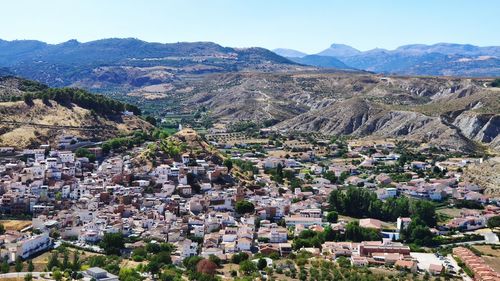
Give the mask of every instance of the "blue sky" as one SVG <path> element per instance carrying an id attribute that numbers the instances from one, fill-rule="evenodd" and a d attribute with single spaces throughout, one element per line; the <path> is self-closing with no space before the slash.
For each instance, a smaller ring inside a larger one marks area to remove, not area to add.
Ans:
<path id="1" fill-rule="evenodd" d="M 17 0 L 1 2 L 0 25 L 0 38 L 5 40 L 22 39 L 35 39 L 57 44 L 73 38 L 83 42 L 97 39 L 113 37 L 133 37 L 148 41 L 163 42 L 196 41 L 212 41 L 225 46 L 238 47 L 260 46 L 271 49 L 281 47 L 296 49 L 310 53 L 321 51 L 333 43 L 344 43 L 365 51 L 377 47 L 392 49 L 403 44 L 419 43 L 430 44 L 439 42 L 468 43 L 482 46 L 500 45 L 499 29 L 500 25 L 500 1 L 476 0 L 416 0 L 412 1 L 396 0 L 348 0 L 343 1 L 329 0 L 197 0 L 142 0 Z"/>

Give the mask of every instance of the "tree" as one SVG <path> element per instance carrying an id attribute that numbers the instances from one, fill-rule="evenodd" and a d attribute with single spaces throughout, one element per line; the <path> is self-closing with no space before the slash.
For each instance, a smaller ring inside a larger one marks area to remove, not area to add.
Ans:
<path id="1" fill-rule="evenodd" d="M 101 242 L 100 245 L 104 250 L 107 255 L 119 255 L 121 254 L 121 250 L 124 246 L 124 238 L 122 234 L 120 233 L 105 233 Z"/>
<path id="2" fill-rule="evenodd" d="M 52 277 L 53 277 L 55 281 L 61 281 L 63 277 L 63 273 L 58 269 L 54 270 L 52 273 Z"/>
<path id="3" fill-rule="evenodd" d="M 260 271 L 261 270 L 265 269 L 267 266 L 267 261 L 263 258 L 261 258 L 258 260 L 257 267 Z"/>
<path id="4" fill-rule="evenodd" d="M 48 263 L 47 264 L 47 271 L 53 271 L 51 270 L 55 267 L 59 267 L 58 253 L 57 252 L 53 252 L 49 259 Z"/>
<path id="5" fill-rule="evenodd" d="M 243 273 L 249 275 L 257 271 L 257 267 L 256 267 L 255 263 L 249 260 L 245 260 L 240 263 L 240 268 L 239 270 Z"/>
<path id="6" fill-rule="evenodd" d="M 3 273 L 8 273 L 10 269 L 10 266 L 8 262 L 8 258 L 6 255 L 3 259 L 2 263 L 0 267 L 0 271 Z"/>
<path id="7" fill-rule="evenodd" d="M 72 262 L 71 267 L 73 271 L 79 271 L 81 267 L 81 264 L 78 252 L 76 251 L 74 251 L 73 254 L 73 258 Z"/>
<path id="8" fill-rule="evenodd" d="M 147 116 L 146 115 L 145 120 L 154 126 L 158 125 L 157 124 L 157 120 L 152 116 Z"/>
<path id="9" fill-rule="evenodd" d="M 119 275 L 119 280 L 124 281 L 138 281 L 142 280 L 141 276 L 140 276 L 139 272 L 138 272 L 132 268 L 122 267 L 119 272 L 118 277 Z"/>
<path id="10" fill-rule="evenodd" d="M 64 250 L 63 256 L 62 269 L 65 270 L 69 268 L 70 267 L 69 260 L 69 255 L 67 249 L 65 252 Z"/>
<path id="11" fill-rule="evenodd" d="M 500 216 L 494 216 L 496 217 L 492 217 L 489 219 L 487 224 L 489 228 L 494 228 L 500 226 Z"/>
<path id="12" fill-rule="evenodd" d="M 498 78 L 494 80 L 491 84 L 492 87 L 500 87 L 500 78 Z"/>
<path id="13" fill-rule="evenodd" d="M 236 204 L 235 209 L 237 213 L 241 215 L 241 214 L 250 213 L 254 212 L 255 208 L 253 204 L 253 203 L 250 202 L 245 200 L 243 200 L 236 202 Z"/>
<path id="14" fill-rule="evenodd" d="M 415 200 L 410 208 L 412 209 L 410 211 L 413 215 L 413 217 L 417 217 L 423 221 L 425 225 L 432 227 L 436 225 L 437 220 L 436 216 L 435 207 L 431 202 L 423 200 Z"/>
<path id="15" fill-rule="evenodd" d="M 224 160 L 224 166 L 226 166 L 227 167 L 229 172 L 231 171 L 233 167 L 233 163 L 231 159 L 228 159 Z"/>
<path id="16" fill-rule="evenodd" d="M 247 253 L 241 252 L 233 255 L 231 259 L 231 262 L 235 264 L 239 264 L 243 261 L 248 260 L 249 256 Z"/>
<path id="17" fill-rule="evenodd" d="M 15 271 L 17 272 L 21 272 L 23 268 L 23 263 L 20 257 L 18 256 L 17 255 L 15 262 Z"/>
<path id="18" fill-rule="evenodd" d="M 4 234 L 5 233 L 5 229 L 4 225 L 0 223 L 0 235 Z"/>
<path id="19" fill-rule="evenodd" d="M 216 274 L 217 269 L 217 265 L 213 262 L 207 259 L 203 259 L 198 262 L 196 266 L 196 272 L 210 275 L 212 276 Z"/>
<path id="20" fill-rule="evenodd" d="M 209 254 L 209 260 L 213 262 L 218 266 L 216 267 L 220 267 L 221 266 L 221 262 L 222 262 L 220 258 L 215 255 L 211 254 L 210 256 Z"/>
<path id="21" fill-rule="evenodd" d="M 187 258 L 183 260 L 183 264 L 186 269 L 194 272 L 196 269 L 196 267 L 198 263 L 199 262 L 204 258 L 197 256 L 193 256 L 191 257 L 187 257 Z"/>
<path id="22" fill-rule="evenodd" d="M 336 223 L 338 220 L 338 213 L 335 211 L 331 211 L 327 213 L 327 221 L 331 223 Z"/>
<path id="23" fill-rule="evenodd" d="M 27 268 L 28 272 L 33 272 L 34 268 L 34 266 L 32 260 L 30 260 L 32 259 L 28 260 L 28 266 Z"/>
<path id="24" fill-rule="evenodd" d="M 26 94 L 24 94 L 23 97 L 24 102 L 28 105 L 31 106 L 33 105 L 33 98 L 34 98 L 32 94 L 28 93 Z"/>
<path id="25" fill-rule="evenodd" d="M 133 250 L 131 256 L 132 260 L 139 262 L 144 261 L 146 258 L 148 253 L 144 247 L 140 247 Z"/>
<path id="26" fill-rule="evenodd" d="M 24 280 L 25 281 L 32 281 L 33 279 L 33 275 L 30 273 L 26 274 L 25 273 Z"/>

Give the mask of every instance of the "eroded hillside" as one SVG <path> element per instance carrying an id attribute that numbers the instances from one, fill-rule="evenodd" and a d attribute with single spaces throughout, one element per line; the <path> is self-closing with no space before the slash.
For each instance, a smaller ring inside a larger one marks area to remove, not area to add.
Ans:
<path id="1" fill-rule="evenodd" d="M 275 128 L 282 130 L 317 131 L 329 134 L 353 135 L 359 137 L 396 137 L 426 142 L 447 148 L 470 151 L 477 148 L 477 143 L 483 143 L 498 150 L 500 141 L 499 133 L 500 91 L 485 87 L 489 80 L 475 79 L 421 77 L 388 77 L 376 75 L 345 73 L 317 73 L 271 74 L 241 73 L 213 76 L 195 85 L 189 93 L 193 95 L 187 102 L 193 106 L 207 106 L 215 118 L 232 122 L 239 120 L 258 120 L 262 121 L 272 119 L 279 121 Z"/>

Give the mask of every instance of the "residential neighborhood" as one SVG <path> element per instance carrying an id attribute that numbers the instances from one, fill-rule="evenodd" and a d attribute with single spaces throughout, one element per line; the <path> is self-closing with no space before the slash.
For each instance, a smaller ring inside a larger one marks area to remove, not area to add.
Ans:
<path id="1" fill-rule="evenodd" d="M 109 150 L 104 146 L 82 147 L 72 150 L 53 149 L 49 146 L 18 151 L 7 147 L 0 148 L 0 210 L 4 221 L 14 220 L 29 221 L 23 229 L 4 229 L 0 236 L 1 250 L 0 255 L 6 264 L 25 262 L 58 248 L 79 249 L 97 254 L 114 254 L 122 259 L 138 261 L 141 266 L 130 270 L 141 271 L 142 278 L 155 279 L 158 272 L 141 263 L 150 256 L 142 251 L 156 244 L 168 248 L 169 262 L 173 267 L 186 268 L 186 262 L 193 258 L 216 260 L 218 269 L 224 269 L 242 257 L 257 259 L 254 264 L 266 262 L 260 272 L 239 268 L 232 276 L 244 276 L 246 271 L 262 279 L 277 279 L 285 273 L 292 277 L 299 271 L 310 275 L 314 270 L 295 263 L 285 266 L 281 261 L 296 260 L 300 255 L 310 260 L 347 264 L 355 268 L 384 268 L 395 273 L 403 271 L 423 276 L 443 276 L 454 279 L 468 278 L 467 271 L 472 270 L 475 280 L 499 280 L 500 274 L 482 260 L 485 269 L 479 272 L 468 248 L 477 243 L 498 247 L 498 219 L 500 215 L 499 199 L 483 193 L 483 187 L 462 180 L 462 174 L 469 164 L 484 161 L 479 157 L 447 157 L 445 151 L 433 158 L 427 158 L 425 153 L 404 148 L 394 141 L 363 142 L 286 133 L 267 132 L 251 139 L 225 133 L 200 136 L 192 129 L 186 128 L 165 139 L 150 140 L 130 148 L 117 147 Z M 117 280 L 123 270 L 108 271 L 98 266 L 79 271 L 82 280 Z M 109 240 L 111 236 L 124 242 L 111 250 Z M 44 268 L 49 279 L 52 268 Z M 458 265 L 453 256 L 463 261 Z M 62 135 L 62 140 L 73 139 Z"/>

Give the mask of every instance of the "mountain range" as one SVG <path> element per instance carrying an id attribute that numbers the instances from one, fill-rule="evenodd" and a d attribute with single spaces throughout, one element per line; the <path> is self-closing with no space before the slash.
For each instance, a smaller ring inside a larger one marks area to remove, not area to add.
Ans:
<path id="1" fill-rule="evenodd" d="M 485 149 L 500 149 L 500 91 L 492 85 L 492 78 L 410 77 L 410 75 L 448 75 L 488 76 L 498 70 L 497 48 L 447 44 L 406 46 L 390 51 L 380 49 L 364 52 L 345 45 L 334 45 L 317 55 L 305 55 L 301 57 L 286 58 L 263 48 L 230 48 L 207 42 L 162 44 L 145 42 L 135 39 L 104 39 L 85 43 L 72 40 L 64 43 L 53 45 L 37 41 L 0 41 L 0 73 L 28 78 L 55 87 L 71 86 L 84 88 L 139 106 L 145 114 L 163 117 L 173 113 L 190 113 L 199 108 L 205 108 L 214 122 L 229 122 L 248 121 L 271 124 L 278 130 L 317 132 L 334 135 L 347 135 L 363 138 L 394 138 L 422 142 L 451 150 L 474 151 Z M 72 124 L 78 126 L 91 116 L 90 108 L 47 106 L 37 100 L 31 108 L 21 101 L 14 104 L 5 103 L 0 113 L 4 112 L 3 119 L 11 115 L 20 120 L 56 115 L 52 120 L 63 122 L 65 116 L 78 116 Z M 33 90 L 37 84 L 21 83 L 22 87 L 10 87 L 10 81 L 5 88 L 6 96 Z M 95 123 L 110 122 L 110 128 L 124 126 L 106 117 L 97 118 Z M 85 114 L 70 112 L 67 108 L 76 108 Z M 404 76 L 384 75 L 386 73 L 408 74 Z M 13 130 L 12 143 L 19 131 Z"/>
<path id="2" fill-rule="evenodd" d="M 433 45 L 415 44 L 402 46 L 393 50 L 379 49 L 360 51 L 350 46 L 341 44 L 335 44 L 313 56 L 289 49 L 279 49 L 273 50 L 278 54 L 286 57 L 293 61 L 303 64 L 321 67 L 329 67 L 338 68 L 339 63 L 335 61 L 331 64 L 325 63 L 326 58 L 334 57 L 350 68 L 386 74 L 407 75 L 438 76 L 492 77 L 500 76 L 500 47 L 494 46 L 482 47 L 466 44 L 437 43 Z M 300 57 L 294 54 L 301 54 Z"/>
<path id="3" fill-rule="evenodd" d="M 310 69 L 314 68 L 300 65 L 263 48 L 245 48 L 241 49 L 224 47 L 210 42 L 184 42 L 168 44 L 152 43 L 130 38 L 122 39 L 112 38 L 82 43 L 75 40 L 71 40 L 60 44 L 48 44 L 43 42 L 30 40 L 0 41 L 0 67 L 15 75 L 36 80 L 51 86 L 80 86 L 88 88 L 102 88 L 118 86 L 125 86 L 138 87 L 174 81 L 180 76 L 222 72 L 245 71 L 286 71 Z"/>

